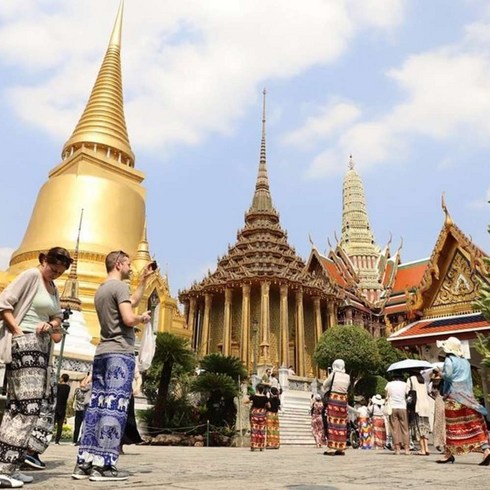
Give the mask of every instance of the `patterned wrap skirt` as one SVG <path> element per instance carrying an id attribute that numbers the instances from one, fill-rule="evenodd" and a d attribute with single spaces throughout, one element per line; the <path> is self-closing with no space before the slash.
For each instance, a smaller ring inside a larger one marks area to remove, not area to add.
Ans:
<path id="1" fill-rule="evenodd" d="M 375 447 L 379 448 L 383 448 L 386 443 L 386 429 L 384 416 L 380 415 L 374 415 L 372 418 L 373 435 L 374 443 Z"/>
<path id="2" fill-rule="evenodd" d="M 265 449 L 266 425 L 266 408 L 252 408 L 250 413 L 251 431 L 251 449 Z"/>
<path id="3" fill-rule="evenodd" d="M 417 441 L 420 441 L 421 438 L 428 438 L 430 433 L 430 426 L 429 417 L 419 416 L 418 414 L 414 414 L 412 420 L 410 424 L 410 433 L 411 437 Z"/>
<path id="4" fill-rule="evenodd" d="M 448 398 L 445 402 L 446 436 L 446 449 L 453 455 L 459 455 L 468 453 L 474 451 L 482 451 L 483 447 L 488 445 L 488 433 L 485 421 L 482 415 L 478 412 L 460 403 Z"/>
<path id="5" fill-rule="evenodd" d="M 346 446 L 347 432 L 347 394 L 343 394 L 331 392 L 327 405 L 327 448 L 341 451 L 345 450 Z"/>
<path id="6" fill-rule="evenodd" d="M 358 423 L 360 439 L 360 449 L 372 449 L 372 426 L 369 417 L 358 417 Z"/>
<path id="7" fill-rule="evenodd" d="M 278 449 L 280 446 L 279 418 L 278 413 L 271 412 L 267 412 L 266 421 L 266 434 L 267 432 L 266 441 L 266 445 L 267 449 Z"/>
<path id="8" fill-rule="evenodd" d="M 0 474 L 12 474 L 28 449 L 36 452 L 41 453 L 47 448 L 51 439 L 54 422 L 54 409 L 56 397 L 56 385 L 51 369 L 48 365 L 50 356 L 51 342 L 49 335 L 38 335 L 31 333 L 12 337 L 12 362 L 7 365 L 6 372 L 8 388 L 6 408 L 0 428 Z"/>
<path id="9" fill-rule="evenodd" d="M 437 394 L 435 398 L 434 414 L 433 435 L 433 442 L 435 447 L 444 448 L 446 444 L 446 435 L 445 412 L 445 406 L 444 401 L 441 395 Z"/>
<path id="10" fill-rule="evenodd" d="M 311 424 L 312 432 L 315 442 L 319 447 L 325 443 L 325 438 L 323 422 L 321 413 L 319 414 L 312 414 Z"/>
<path id="11" fill-rule="evenodd" d="M 135 359 L 133 354 L 103 354 L 95 356 L 93 366 L 93 376 L 91 400 L 85 414 L 84 423 L 77 460 L 78 464 L 90 462 L 95 466 L 115 466 L 119 456 L 121 441 L 126 425 L 129 402 L 132 391 L 132 383 L 134 376 Z"/>

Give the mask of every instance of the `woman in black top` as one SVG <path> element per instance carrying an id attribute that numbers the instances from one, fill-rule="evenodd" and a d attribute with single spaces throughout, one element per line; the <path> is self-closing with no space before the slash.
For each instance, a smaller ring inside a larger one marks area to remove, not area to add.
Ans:
<path id="1" fill-rule="evenodd" d="M 250 413 L 251 433 L 251 451 L 258 449 L 262 452 L 265 446 L 266 426 L 266 409 L 269 405 L 268 399 L 264 393 L 264 388 L 262 385 L 258 385 L 256 389 L 256 394 L 250 397 L 250 402 L 252 406 Z"/>
<path id="2" fill-rule="evenodd" d="M 267 432 L 266 447 L 268 449 L 279 449 L 280 445 L 279 420 L 278 411 L 280 408 L 281 403 L 280 402 L 279 393 L 277 388 L 271 388 L 269 402 L 269 407 L 267 408 L 266 423 Z"/>

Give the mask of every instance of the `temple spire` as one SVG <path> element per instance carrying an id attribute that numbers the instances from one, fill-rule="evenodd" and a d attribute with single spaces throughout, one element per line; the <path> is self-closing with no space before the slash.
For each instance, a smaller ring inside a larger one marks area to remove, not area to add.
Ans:
<path id="1" fill-rule="evenodd" d="M 260 150 L 259 168 L 252 205 L 249 212 L 266 211 L 271 211 L 275 212 L 272 202 L 269 185 L 266 160 L 266 90 L 264 87 L 263 94 L 262 123 L 262 134 Z"/>
<path id="2" fill-rule="evenodd" d="M 128 137 L 124 112 L 120 53 L 121 49 L 121 36 L 124 4 L 124 0 L 121 0 L 117 16 L 106 53 L 91 94 L 84 111 L 72 135 L 63 147 L 62 158 L 66 159 L 75 151 L 84 146 L 104 153 L 107 157 L 134 168 L 134 157 Z"/>
<path id="3" fill-rule="evenodd" d="M 81 311 L 81 301 L 79 298 L 79 289 L 77 268 L 78 264 L 79 249 L 81 228 L 82 226 L 84 209 L 81 210 L 77 239 L 73 259 L 68 278 L 65 283 L 63 292 L 60 298 L 60 304 L 63 309 L 69 308 L 73 311 Z"/>
<path id="4" fill-rule="evenodd" d="M 375 248 L 374 241 L 374 237 L 371 231 L 369 221 L 366 204 L 364 189 L 362 181 L 359 175 L 354 168 L 354 161 L 351 154 L 349 158 L 348 170 L 344 179 L 343 192 L 342 231 L 340 241 L 340 245 L 349 256 L 354 255 L 368 255 L 372 254 Z"/>

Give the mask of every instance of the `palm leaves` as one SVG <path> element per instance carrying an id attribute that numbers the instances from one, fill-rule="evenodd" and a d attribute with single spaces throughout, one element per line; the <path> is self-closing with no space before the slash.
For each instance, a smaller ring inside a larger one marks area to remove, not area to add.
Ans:
<path id="1" fill-rule="evenodd" d="M 201 368 L 208 373 L 218 373 L 227 375 L 237 382 L 239 379 L 245 379 L 247 376 L 247 371 L 243 363 L 238 357 L 230 356 L 226 356 L 219 354 L 209 354 L 202 359 L 201 364 Z"/>
<path id="2" fill-rule="evenodd" d="M 232 425 L 235 420 L 236 409 L 232 399 L 239 393 L 238 380 L 246 378 L 247 372 L 242 362 L 239 358 L 231 356 L 224 356 L 220 354 L 209 354 L 202 359 L 201 364 L 201 368 L 205 371 L 192 382 L 191 390 L 201 394 L 205 400 L 206 408 L 205 416 L 213 425 L 220 426 Z"/>
<path id="3" fill-rule="evenodd" d="M 154 429 L 164 428 L 167 420 L 167 402 L 172 373 L 174 366 L 180 366 L 183 370 L 188 371 L 192 370 L 196 363 L 195 355 L 191 350 L 188 340 L 167 332 L 157 333 L 155 357 L 153 362 L 157 365 L 156 370 L 160 369 L 160 373 L 158 385 L 158 391 L 154 407 L 153 424 Z"/>
<path id="4" fill-rule="evenodd" d="M 209 398 L 211 397 L 216 398 L 232 398 L 238 394 L 238 385 L 229 375 L 209 372 L 205 372 L 195 378 L 191 384 L 191 390 L 204 395 Z"/>

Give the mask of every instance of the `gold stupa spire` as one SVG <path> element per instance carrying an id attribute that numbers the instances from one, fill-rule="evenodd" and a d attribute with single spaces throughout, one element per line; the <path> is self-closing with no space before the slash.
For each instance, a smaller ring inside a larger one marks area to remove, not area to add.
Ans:
<path id="1" fill-rule="evenodd" d="M 262 123 L 262 134 L 260 150 L 259 168 L 252 205 L 249 212 L 266 211 L 271 211 L 275 212 L 272 202 L 269 185 L 266 161 L 266 90 L 264 87 L 263 94 Z"/>
<path id="2" fill-rule="evenodd" d="M 103 149 L 108 157 L 134 168 L 134 156 L 129 142 L 124 113 L 120 52 L 121 48 L 121 37 L 124 1 L 121 0 L 120 6 L 110 40 L 109 45 L 86 107 L 72 135 L 63 147 L 62 158 L 67 158 L 75 151 L 84 146 L 98 150 Z"/>
<path id="3" fill-rule="evenodd" d="M 132 260 L 132 264 L 136 271 L 141 271 L 152 259 L 149 250 L 149 244 L 147 236 L 147 222 L 145 221 L 144 227 L 141 239 L 138 245 L 137 251 Z"/>
<path id="4" fill-rule="evenodd" d="M 83 219 L 84 210 L 82 208 L 81 212 L 76 244 L 73 259 L 68 278 L 65 283 L 63 292 L 60 298 L 60 304 L 63 309 L 69 308 L 76 311 L 81 311 L 81 301 L 79 297 L 79 287 L 77 270 L 79 253 L 80 243 L 80 236 Z"/>

